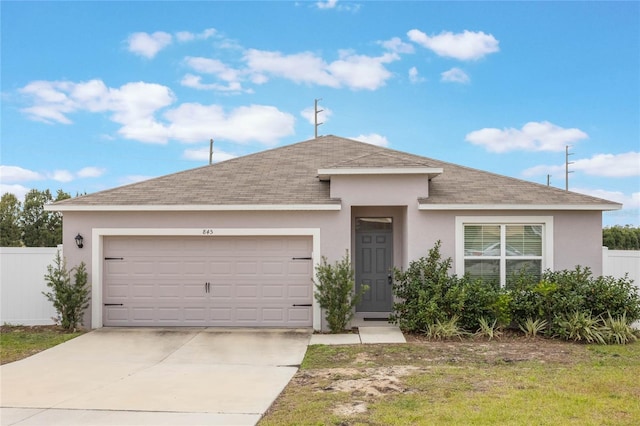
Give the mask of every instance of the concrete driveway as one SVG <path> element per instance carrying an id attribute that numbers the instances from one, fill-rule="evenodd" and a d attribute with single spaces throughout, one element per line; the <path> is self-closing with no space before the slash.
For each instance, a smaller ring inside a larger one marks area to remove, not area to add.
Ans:
<path id="1" fill-rule="evenodd" d="M 121 329 L 106 328 L 94 331 L 26 359 L 1 366 L 0 421 L 2 425 L 202 425 L 254 425 L 292 378 L 303 358 L 311 335 L 311 330 L 233 329 Z"/>

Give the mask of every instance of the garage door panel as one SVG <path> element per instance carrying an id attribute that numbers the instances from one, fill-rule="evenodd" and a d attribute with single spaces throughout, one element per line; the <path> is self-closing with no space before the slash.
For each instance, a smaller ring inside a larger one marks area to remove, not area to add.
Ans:
<path id="1" fill-rule="evenodd" d="M 258 261 L 240 261 L 235 263 L 235 271 L 236 275 L 256 275 L 258 272 Z"/>
<path id="2" fill-rule="evenodd" d="M 274 261 L 263 261 L 262 264 L 261 272 L 266 275 L 275 275 L 282 276 L 285 269 L 282 262 Z"/>
<path id="3" fill-rule="evenodd" d="M 155 286 L 149 284 L 144 285 L 139 285 L 131 286 L 130 291 L 131 297 L 139 301 L 150 300 L 154 300 L 156 295 L 155 292 Z"/>
<path id="4" fill-rule="evenodd" d="M 284 290 L 282 285 L 264 285 L 262 288 L 263 292 L 262 294 L 263 298 L 282 298 L 285 294 Z"/>
<path id="5" fill-rule="evenodd" d="M 227 260 L 228 261 L 212 261 L 209 263 L 210 267 L 210 272 L 212 276 L 228 276 L 232 274 L 233 270 L 233 266 L 231 262 Z"/>
<path id="6" fill-rule="evenodd" d="M 240 299 L 245 298 L 255 299 L 259 294 L 257 285 L 253 284 L 243 284 L 245 285 L 239 284 L 241 285 L 236 285 L 235 290 L 236 288 L 236 294 L 235 292 L 236 298 Z"/>
<path id="7" fill-rule="evenodd" d="M 103 300 L 105 304 L 120 303 L 124 306 L 104 306 L 104 324 L 115 326 L 137 325 L 142 326 L 255 326 L 304 327 L 312 325 L 311 306 L 293 307 L 294 304 L 310 305 L 312 301 L 312 286 L 311 237 L 105 237 L 105 259 Z M 295 257 L 304 259 L 291 260 Z"/>

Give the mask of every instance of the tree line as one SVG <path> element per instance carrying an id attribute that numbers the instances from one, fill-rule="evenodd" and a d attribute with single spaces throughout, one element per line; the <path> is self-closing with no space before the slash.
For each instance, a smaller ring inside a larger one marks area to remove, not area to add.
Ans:
<path id="1" fill-rule="evenodd" d="M 0 200 L 0 247 L 54 247 L 62 243 L 62 215 L 58 212 L 51 212 L 44 209 L 45 204 L 70 198 L 70 194 L 58 189 L 55 200 L 48 189 L 43 191 L 32 189 L 27 193 L 23 203 L 14 194 L 8 193 L 3 194 Z"/>
<path id="2" fill-rule="evenodd" d="M 26 194 L 24 202 L 19 201 L 15 194 L 5 193 L 0 200 L 0 247 L 54 247 L 62 243 L 62 215 L 58 212 L 44 211 L 44 205 L 53 202 L 71 198 L 70 194 L 58 189 L 55 200 L 48 189 L 43 191 L 32 189 Z M 640 250 L 640 227 L 624 226 L 617 225 L 610 227 L 604 227 L 603 232 L 603 240 L 602 244 L 612 250 Z"/>
<path id="3" fill-rule="evenodd" d="M 618 225 L 610 227 L 603 228 L 603 246 L 605 246 L 612 250 L 640 250 L 640 227 L 632 227 L 628 225 L 623 226 Z"/>

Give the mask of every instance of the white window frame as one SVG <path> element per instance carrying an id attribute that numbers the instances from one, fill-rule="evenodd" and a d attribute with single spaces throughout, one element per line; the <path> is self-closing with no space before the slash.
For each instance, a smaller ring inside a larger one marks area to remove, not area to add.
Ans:
<path id="1" fill-rule="evenodd" d="M 553 248 L 554 247 L 553 238 L 554 233 L 552 216 L 456 216 L 455 235 L 455 273 L 460 277 L 464 275 L 465 271 L 464 240 L 464 229 L 465 225 L 541 225 L 543 230 L 542 239 L 542 251 L 541 272 L 547 269 L 553 270 L 553 261 L 554 257 Z M 500 270 L 500 287 L 506 286 L 506 266 L 505 258 L 501 255 Z"/>

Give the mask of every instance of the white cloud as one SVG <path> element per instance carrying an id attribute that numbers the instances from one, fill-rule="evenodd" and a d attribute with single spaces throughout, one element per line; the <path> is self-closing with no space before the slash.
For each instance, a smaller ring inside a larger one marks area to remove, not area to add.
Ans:
<path id="1" fill-rule="evenodd" d="M 58 123 L 71 123 L 66 114 L 83 110 L 99 113 L 110 113 L 109 118 L 121 126 L 117 132 L 125 138 L 150 143 L 167 143 L 171 138 L 184 142 L 193 142 L 207 140 L 213 136 L 241 143 L 256 141 L 272 146 L 282 137 L 293 134 L 294 117 L 271 106 L 255 105 L 240 107 L 226 114 L 219 105 L 203 105 L 195 103 L 187 103 L 166 111 L 163 116 L 164 121 L 159 120 L 156 115 L 175 101 L 174 93 L 166 86 L 142 82 L 128 83 L 118 88 L 108 88 L 100 79 L 84 83 L 58 82 L 35 82 L 28 85 L 21 91 L 33 97 L 34 107 L 23 110 L 34 119 L 46 120 L 50 117 L 59 115 Z M 36 84 L 46 89 L 44 98 L 32 87 Z M 37 115 L 37 111 L 41 111 L 41 115 Z"/>
<path id="2" fill-rule="evenodd" d="M 410 68 L 408 72 L 409 79 L 411 83 L 418 83 L 426 80 L 424 78 L 419 76 L 419 72 L 417 68 L 415 66 L 411 68 Z"/>
<path id="3" fill-rule="evenodd" d="M 195 89 L 200 90 L 212 90 L 222 92 L 242 92 L 243 88 L 239 82 L 230 82 L 226 85 L 214 83 L 202 83 L 202 77 L 191 74 L 186 74 L 181 81 L 181 85 Z M 247 92 L 251 92 L 248 89 Z"/>
<path id="4" fill-rule="evenodd" d="M 205 30 L 198 34 L 193 33 L 188 31 L 182 31 L 175 33 L 176 39 L 180 42 L 187 42 L 192 41 L 197 39 L 200 40 L 205 40 L 210 38 L 214 36 L 217 32 L 214 28 L 205 29 Z"/>
<path id="5" fill-rule="evenodd" d="M 183 158 L 190 160 L 207 162 L 208 164 L 209 158 L 209 147 L 198 149 L 188 149 L 184 150 L 183 154 Z M 214 142 L 213 159 L 213 163 L 217 163 L 238 157 L 236 155 L 216 150 Z"/>
<path id="6" fill-rule="evenodd" d="M 65 124 L 72 123 L 67 114 L 79 111 L 102 112 L 111 113 L 111 120 L 122 125 L 118 132 L 126 138 L 155 143 L 166 143 L 167 137 L 162 131 L 161 125 L 155 121 L 154 115 L 156 111 L 173 103 L 174 95 L 168 87 L 156 84 L 141 82 L 128 83 L 118 88 L 108 88 L 100 79 L 77 83 L 52 81 L 54 82 L 39 81 L 30 83 L 19 91 L 32 97 L 34 105 L 22 110 L 33 119 L 48 122 L 56 121 Z"/>
<path id="7" fill-rule="evenodd" d="M 245 59 L 252 73 L 256 73 L 264 77 L 268 74 L 289 79 L 297 83 L 310 83 L 332 87 L 339 87 L 339 81 L 326 70 L 327 66 L 323 59 L 309 52 L 287 55 L 278 52 L 249 49 L 245 54 Z"/>
<path id="8" fill-rule="evenodd" d="M 340 59 L 329 64 L 328 69 L 330 73 L 339 80 L 341 84 L 346 86 L 353 90 L 375 90 L 384 85 L 386 81 L 392 76 L 391 72 L 386 69 L 383 64 L 391 62 L 400 58 L 395 54 L 386 54 L 379 57 L 372 57 L 364 55 L 357 55 L 347 51 L 342 51 L 340 54 Z"/>
<path id="9" fill-rule="evenodd" d="M 582 159 L 574 161 L 570 166 L 570 170 L 582 171 L 589 175 L 608 177 L 623 177 L 640 176 L 640 152 L 629 152 L 621 154 L 599 154 L 595 155 L 589 159 Z"/>
<path id="10" fill-rule="evenodd" d="M 379 42 L 384 48 L 390 51 L 397 53 L 414 53 L 415 50 L 413 45 L 408 43 L 403 42 L 399 37 L 394 37 L 388 40 Z"/>
<path id="11" fill-rule="evenodd" d="M 68 182 L 73 181 L 74 177 L 72 173 L 66 170 L 56 170 L 48 176 L 50 177 L 50 178 L 57 181 L 62 182 Z"/>
<path id="12" fill-rule="evenodd" d="M 40 180 L 44 178 L 40 173 L 19 167 L 15 166 L 0 165 L 0 181 L 4 183 L 8 183 L 21 182 L 29 181 Z"/>
<path id="13" fill-rule="evenodd" d="M 598 189 L 580 188 L 570 188 L 571 191 L 588 195 L 623 204 L 623 209 L 627 210 L 630 209 L 636 209 L 640 208 L 640 192 L 636 192 L 628 194 L 618 191 L 611 191 Z"/>
<path id="14" fill-rule="evenodd" d="M 239 71 L 228 66 L 219 60 L 201 57 L 185 57 L 185 63 L 194 70 L 201 73 L 212 74 L 225 81 L 232 82 L 238 81 L 240 78 L 240 73 Z"/>
<path id="15" fill-rule="evenodd" d="M 306 108 L 300 112 L 300 115 L 307 120 L 310 124 L 315 125 L 315 114 L 314 107 Z M 324 107 L 318 107 L 323 110 L 318 113 L 318 123 L 326 123 L 333 114 L 332 110 L 328 108 Z"/>
<path id="16" fill-rule="evenodd" d="M 493 35 L 482 32 L 474 32 L 466 30 L 464 32 L 455 34 L 451 32 L 444 31 L 437 35 L 429 36 L 420 30 L 412 29 L 407 34 L 410 40 L 422 46 L 431 50 L 440 56 L 454 58 L 460 60 L 477 60 L 491 53 L 499 52 L 499 42 Z"/>
<path id="17" fill-rule="evenodd" d="M 389 142 L 386 137 L 375 133 L 371 133 L 367 135 L 362 134 L 358 136 L 350 138 L 352 139 L 367 143 L 378 146 L 385 147 L 389 147 Z"/>
<path id="18" fill-rule="evenodd" d="M 446 82 L 453 82 L 458 83 L 467 84 L 471 81 L 469 77 L 461 68 L 454 67 L 447 71 L 441 73 L 441 81 Z"/>
<path id="19" fill-rule="evenodd" d="M 81 178 L 96 178 L 101 176 L 107 171 L 103 168 L 95 167 L 85 167 L 83 168 L 77 172 L 77 176 Z"/>
<path id="20" fill-rule="evenodd" d="M 318 9 L 332 9 L 336 7 L 338 2 L 338 0 L 323 0 L 325 1 L 320 1 L 316 2 L 316 5 Z"/>
<path id="21" fill-rule="evenodd" d="M 569 167 L 570 171 L 579 171 L 588 175 L 615 178 L 619 177 L 622 178 L 627 177 L 640 176 L 640 152 L 629 152 L 621 154 L 597 154 L 587 159 L 579 159 L 573 160 Z M 546 174 L 559 175 L 565 173 L 565 164 L 559 165 L 541 165 L 530 168 L 523 171 L 523 176 L 533 176 Z"/>
<path id="22" fill-rule="evenodd" d="M 274 145 L 278 143 L 279 139 L 294 133 L 294 116 L 280 111 L 275 106 L 253 105 L 239 107 L 227 113 L 218 105 L 204 105 L 197 103 L 185 103 L 174 109 L 168 111 L 163 115 L 170 123 L 167 127 L 167 132 L 171 137 L 184 142 L 200 142 L 211 138 L 231 140 L 240 143 L 246 143 L 252 141 L 257 141 L 266 145 Z"/>
<path id="23" fill-rule="evenodd" d="M 250 49 L 246 51 L 244 59 L 247 63 L 251 75 L 259 77 L 253 83 L 266 82 L 269 75 L 288 79 L 297 83 L 312 84 L 334 88 L 347 87 L 353 90 L 374 90 L 384 85 L 392 74 L 385 68 L 384 64 L 400 59 L 396 53 L 388 53 L 378 57 L 358 55 L 350 51 L 344 50 L 339 52 L 339 59 L 330 63 L 325 62 L 322 58 L 310 52 L 305 52 L 289 55 L 284 55 L 279 52 Z"/>
<path id="24" fill-rule="evenodd" d="M 159 31 L 152 34 L 141 32 L 134 33 L 128 37 L 128 48 L 130 52 L 144 57 L 150 59 L 154 57 L 158 52 L 172 43 L 172 35 L 165 32 Z"/>
<path id="25" fill-rule="evenodd" d="M 23 201 L 25 196 L 31 189 L 19 184 L 8 184 L 0 183 L 0 194 L 3 195 L 9 193 L 15 195 L 18 200 Z"/>
<path id="26" fill-rule="evenodd" d="M 207 84 L 202 83 L 202 77 L 196 75 L 190 74 L 185 75 L 180 83 L 184 86 L 194 88 L 200 90 L 211 90 L 227 92 L 237 92 L 244 91 L 241 84 L 242 72 L 233 68 L 228 66 L 219 60 L 201 57 L 187 57 L 184 62 L 196 72 L 207 74 L 212 74 L 222 81 L 226 82 L 226 84 L 211 83 Z"/>
<path id="27" fill-rule="evenodd" d="M 576 128 L 565 129 L 547 121 L 541 122 L 530 122 L 524 125 L 521 129 L 507 128 L 503 129 L 491 128 L 485 128 L 471 132 L 466 135 L 465 140 L 473 144 L 482 146 L 490 152 L 500 153 L 517 150 L 530 151 L 547 151 L 556 152 L 563 151 L 566 145 L 572 144 L 588 137 L 586 133 Z"/>

